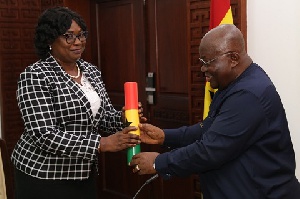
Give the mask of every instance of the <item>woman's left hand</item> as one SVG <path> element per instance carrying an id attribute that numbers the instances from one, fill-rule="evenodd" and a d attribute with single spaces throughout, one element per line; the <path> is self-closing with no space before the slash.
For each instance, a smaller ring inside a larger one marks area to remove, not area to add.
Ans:
<path id="1" fill-rule="evenodd" d="M 138 102 L 138 107 L 139 119 L 140 123 L 143 123 L 147 121 L 147 118 L 145 117 L 143 117 L 143 110 L 142 103 L 140 102 Z M 122 110 L 122 119 L 125 124 L 126 122 L 125 111 L 125 107 L 123 105 Z"/>

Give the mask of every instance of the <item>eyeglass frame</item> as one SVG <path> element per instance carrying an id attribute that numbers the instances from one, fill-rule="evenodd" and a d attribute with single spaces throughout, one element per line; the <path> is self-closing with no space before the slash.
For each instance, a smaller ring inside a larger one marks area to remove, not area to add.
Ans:
<path id="1" fill-rule="evenodd" d="M 60 35 L 64 37 L 65 37 L 66 41 L 66 43 L 70 44 L 74 44 L 76 40 L 77 39 L 82 42 L 85 42 L 88 36 L 88 31 L 83 31 L 81 32 L 77 35 L 71 33 L 67 33 Z M 68 38 L 69 39 L 71 38 L 73 39 L 72 42 L 68 42 Z M 69 36 L 72 35 L 72 37 Z M 83 39 L 85 40 L 82 40 Z"/>
<path id="2" fill-rule="evenodd" d="M 233 51 L 229 51 L 227 52 L 226 52 L 216 57 L 214 57 L 214 58 L 207 61 L 206 61 L 201 58 L 199 58 L 199 60 L 202 64 L 201 67 L 204 66 L 206 67 L 219 58 L 225 55 L 236 53 Z"/>

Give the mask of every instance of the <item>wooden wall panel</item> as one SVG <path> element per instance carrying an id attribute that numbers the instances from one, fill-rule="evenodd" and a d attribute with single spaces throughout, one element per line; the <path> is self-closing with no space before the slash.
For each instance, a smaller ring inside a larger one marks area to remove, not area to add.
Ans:
<path id="1" fill-rule="evenodd" d="M 188 22 L 190 29 L 189 40 L 190 48 L 189 46 L 190 53 L 189 64 L 190 70 L 189 77 L 190 83 L 189 81 L 190 111 L 190 123 L 192 124 L 202 120 L 202 119 L 204 92 L 205 79 L 200 67 L 199 62 L 199 46 L 201 39 L 204 35 L 209 30 L 209 26 L 210 12 L 209 13 L 210 5 L 210 0 L 204 1 L 194 0 L 190 0 L 189 11 L 189 22 Z"/>
<path id="2" fill-rule="evenodd" d="M 39 1 L 33 0 L 7 0 L 5 1 L 0 1 L 0 52 L 1 82 L 1 120 L 3 137 L 6 141 L 9 153 L 10 154 L 15 144 L 23 130 L 23 124 L 20 117 L 20 113 L 17 106 L 16 97 L 17 82 L 20 72 L 24 70 L 26 66 L 37 59 L 34 52 L 33 40 L 34 28 L 40 13 L 40 9 L 41 5 Z"/>

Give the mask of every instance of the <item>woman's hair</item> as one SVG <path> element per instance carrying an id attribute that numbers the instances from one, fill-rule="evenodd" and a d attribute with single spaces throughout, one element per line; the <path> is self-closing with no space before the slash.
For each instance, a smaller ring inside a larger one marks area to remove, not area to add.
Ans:
<path id="1" fill-rule="evenodd" d="M 54 41 L 56 39 L 61 35 L 65 33 L 70 27 L 73 19 L 80 27 L 84 31 L 88 30 L 87 29 L 86 25 L 82 17 L 77 13 L 73 11 L 66 7 L 56 7 L 54 8 L 50 8 L 44 11 L 38 20 L 38 23 L 35 30 L 35 35 L 34 42 L 36 50 L 37 55 L 42 59 L 49 57 L 48 53 L 50 50 L 50 46 Z"/>

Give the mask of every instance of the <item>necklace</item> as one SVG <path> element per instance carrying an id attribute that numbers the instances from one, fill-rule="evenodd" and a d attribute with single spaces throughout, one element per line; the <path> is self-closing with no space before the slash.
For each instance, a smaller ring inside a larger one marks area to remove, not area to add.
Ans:
<path id="1" fill-rule="evenodd" d="M 79 69 L 78 64 L 76 64 L 76 65 L 78 72 L 76 76 L 69 75 L 70 77 L 75 79 L 79 77 L 80 75 L 80 67 Z"/>

